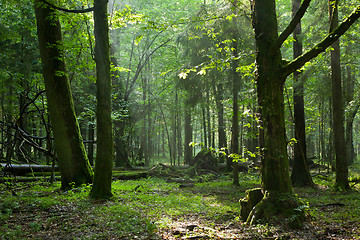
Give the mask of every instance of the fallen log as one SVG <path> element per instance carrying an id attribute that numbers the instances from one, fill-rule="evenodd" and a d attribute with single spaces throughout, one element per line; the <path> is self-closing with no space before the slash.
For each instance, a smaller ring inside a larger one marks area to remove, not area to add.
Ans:
<path id="1" fill-rule="evenodd" d="M 12 164 L 0 163 L 2 171 L 6 173 L 10 173 L 17 176 L 21 176 L 32 172 L 52 172 L 53 169 L 52 166 L 48 165 L 25 164 Z M 59 167 L 55 166 L 54 171 L 59 171 Z"/>
<path id="2" fill-rule="evenodd" d="M 50 178 L 48 177 L 24 177 L 20 176 L 20 177 L 11 178 L 17 182 L 28 182 L 45 181 L 50 182 Z M 11 180 L 8 178 L 0 178 L 0 183 L 10 182 L 9 181 Z M 56 181 L 60 181 L 62 177 L 58 176 L 54 178 Z"/>
<path id="3" fill-rule="evenodd" d="M 134 172 L 125 172 L 121 173 L 117 172 L 118 173 L 114 172 L 112 178 L 113 176 L 113 180 L 136 180 L 142 178 L 147 178 L 149 176 L 148 172 L 140 172 L 136 171 Z"/>

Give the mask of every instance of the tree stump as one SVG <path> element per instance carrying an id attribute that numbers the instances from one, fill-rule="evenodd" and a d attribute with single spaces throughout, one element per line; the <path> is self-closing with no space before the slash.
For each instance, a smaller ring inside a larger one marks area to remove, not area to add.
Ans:
<path id="1" fill-rule="evenodd" d="M 247 221 L 249 215 L 253 208 L 262 200 L 264 195 L 263 196 L 262 189 L 260 188 L 256 188 L 247 190 L 246 191 L 247 196 L 244 198 L 239 200 L 241 206 L 240 213 L 241 218 L 243 221 Z"/>

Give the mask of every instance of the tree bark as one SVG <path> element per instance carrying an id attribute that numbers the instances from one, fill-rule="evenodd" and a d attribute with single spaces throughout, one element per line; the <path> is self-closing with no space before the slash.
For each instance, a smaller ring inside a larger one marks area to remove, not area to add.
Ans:
<path id="1" fill-rule="evenodd" d="M 232 62 L 232 84 L 233 106 L 232 104 L 233 112 L 232 120 L 231 137 L 231 144 L 230 153 L 235 154 L 239 154 L 239 114 L 238 95 L 240 87 L 240 83 L 241 79 L 237 71 L 238 63 L 237 57 L 238 59 L 238 46 L 237 41 L 233 41 L 233 56 L 234 60 Z M 233 172 L 233 185 L 239 185 L 239 173 L 238 164 L 237 160 L 232 162 Z M 233 18 L 233 25 L 232 34 L 234 39 L 239 39 L 239 35 L 237 29 L 236 30 L 237 24 L 237 18 Z M 237 7 L 238 2 L 237 0 L 234 0 L 233 4 Z M 234 14 L 237 14 L 237 11 L 235 9 Z"/>
<path id="2" fill-rule="evenodd" d="M 295 137 L 297 141 L 294 147 L 294 163 L 291 178 L 293 186 L 301 187 L 310 186 L 314 186 L 307 164 L 306 138 L 305 127 L 304 100 L 304 82 L 299 71 L 295 71 L 293 75 L 295 80 L 294 85 L 294 92 L 293 96 L 294 106 Z M 301 20 L 298 24 L 294 30 L 293 55 L 294 59 L 298 57 L 302 54 L 302 43 L 299 37 L 301 33 Z M 292 0 L 292 7 L 293 16 L 294 18 L 300 7 L 301 0 Z"/>
<path id="3" fill-rule="evenodd" d="M 88 157 L 90 165 L 93 166 L 94 164 L 94 149 L 95 133 L 94 124 L 92 123 L 91 122 L 88 126 L 88 142 L 89 140 L 88 147 Z"/>
<path id="4" fill-rule="evenodd" d="M 219 149 L 222 148 L 227 147 L 227 143 L 225 130 L 224 115 L 223 93 L 223 84 L 221 83 L 216 86 L 216 89 L 214 85 L 214 87 L 215 99 L 217 108 L 218 118 L 218 145 Z"/>
<path id="5" fill-rule="evenodd" d="M 185 139 L 184 146 L 184 160 L 185 164 L 192 165 L 193 165 L 193 160 L 192 147 L 188 145 L 192 142 L 192 134 L 191 115 L 191 107 L 185 105 L 185 122 L 184 124 L 185 132 L 184 141 Z"/>
<path id="6" fill-rule="evenodd" d="M 58 18 L 53 9 L 40 3 L 35 0 L 35 10 L 37 22 L 37 27 L 41 57 L 43 65 L 43 72 L 50 116 L 54 134 L 56 148 L 61 176 L 62 188 L 70 188 L 74 182 L 76 186 L 92 182 L 92 173 L 85 150 L 79 126 L 75 115 L 75 111 L 72 98 L 69 81 L 67 77 L 64 57 L 62 50 L 62 44 L 61 27 Z"/>
<path id="7" fill-rule="evenodd" d="M 340 46 L 339 39 L 332 44 L 331 57 L 331 69 L 332 89 L 333 111 L 334 133 L 335 154 L 336 158 L 336 177 L 335 188 L 342 190 L 349 189 L 346 150 L 345 140 L 344 119 L 343 95 L 342 88 L 340 54 Z M 338 10 L 337 1 L 329 0 L 330 32 L 334 30 L 338 25 Z"/>
<path id="8" fill-rule="evenodd" d="M 256 79 L 259 105 L 261 106 L 261 114 L 263 137 L 261 140 L 262 156 L 262 177 L 263 187 L 265 191 L 274 192 L 293 193 L 288 172 L 289 167 L 288 164 L 286 146 L 287 146 L 285 130 L 284 105 L 283 88 L 285 80 L 282 74 L 282 57 L 279 49 L 274 55 L 270 51 L 277 38 L 278 30 L 275 7 L 275 1 L 255 1 L 253 6 L 254 8 L 254 17 L 253 21 L 257 48 L 258 53 L 256 58 L 257 66 L 257 72 Z"/>
<path id="9" fill-rule="evenodd" d="M 95 51 L 96 73 L 97 78 L 96 83 L 97 90 L 96 94 L 97 100 L 96 112 L 97 128 L 97 152 L 95 162 L 95 168 L 94 183 L 90 195 L 94 198 L 108 198 L 112 196 L 111 188 L 113 163 L 113 154 L 114 150 L 112 122 L 111 115 L 111 86 L 110 63 L 109 27 L 108 26 L 107 0 L 94 0 L 94 20 L 95 42 Z"/>
<path id="10" fill-rule="evenodd" d="M 354 149 L 353 136 L 353 125 L 354 119 L 359 109 L 360 105 L 359 103 L 351 104 L 354 99 L 354 81 L 350 66 L 347 66 L 347 77 L 345 83 L 346 99 L 346 103 L 349 109 L 347 115 L 346 113 L 345 134 L 347 153 L 347 159 L 348 157 L 347 163 L 350 165 L 354 163 L 354 158 L 355 160 L 356 156 Z"/>
<path id="11" fill-rule="evenodd" d="M 225 152 L 228 152 L 227 146 L 227 142 L 225 129 L 224 116 L 223 92 L 223 83 L 219 83 L 216 87 L 215 84 L 215 80 L 213 83 L 213 89 L 215 97 L 216 109 L 217 109 L 218 125 L 218 148 L 220 149 L 225 148 Z M 227 168 L 226 166 L 226 171 L 231 171 L 232 167 L 232 161 L 230 158 L 226 158 Z M 223 155 L 219 157 L 223 158 Z"/>

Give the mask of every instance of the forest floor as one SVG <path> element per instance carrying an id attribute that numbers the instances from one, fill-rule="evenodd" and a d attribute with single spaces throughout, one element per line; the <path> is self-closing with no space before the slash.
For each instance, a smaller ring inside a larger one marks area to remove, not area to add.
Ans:
<path id="1" fill-rule="evenodd" d="M 307 220 L 301 229 L 292 229 L 284 225 L 277 225 L 261 224 L 254 226 L 247 226 L 239 218 L 239 199 L 245 197 L 245 190 L 251 188 L 259 186 L 260 179 L 257 173 L 240 173 L 240 186 L 231 185 L 231 179 L 226 175 L 208 174 L 190 178 L 187 174 L 172 173 L 162 173 L 162 177 L 149 177 L 136 180 L 118 180 L 113 182 L 113 190 L 114 196 L 111 200 L 99 202 L 91 200 L 88 196 L 91 186 L 85 186 L 67 191 L 59 191 L 60 183 L 51 185 L 45 182 L 25 183 L 9 183 L 0 185 L 0 239 L 184 239 L 360 239 L 360 201 L 359 184 L 353 185 L 353 191 L 340 193 L 332 191 L 333 174 L 326 174 L 317 175 L 314 179 L 319 188 L 317 190 L 304 188 L 295 190 L 299 197 L 308 203 Z"/>

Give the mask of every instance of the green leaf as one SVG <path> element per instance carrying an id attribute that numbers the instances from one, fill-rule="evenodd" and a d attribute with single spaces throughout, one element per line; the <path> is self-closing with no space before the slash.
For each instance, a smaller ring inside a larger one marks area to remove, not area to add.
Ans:
<path id="1" fill-rule="evenodd" d="M 136 46 L 137 45 L 141 42 L 141 41 L 144 35 L 141 35 L 136 37 L 134 42 Z"/>

